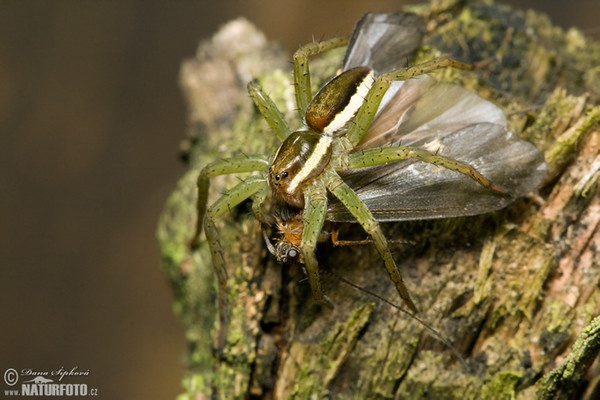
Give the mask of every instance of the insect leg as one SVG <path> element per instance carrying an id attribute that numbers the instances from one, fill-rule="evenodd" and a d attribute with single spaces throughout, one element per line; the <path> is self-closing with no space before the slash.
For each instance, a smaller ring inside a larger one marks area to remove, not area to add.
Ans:
<path id="1" fill-rule="evenodd" d="M 315 180 L 305 191 L 305 206 L 303 214 L 303 228 L 301 246 L 305 266 L 313 294 L 313 298 L 318 302 L 333 308 L 333 303 L 323 293 L 320 281 L 318 263 L 315 252 L 318 239 L 324 224 L 327 208 L 327 192 L 325 186 L 320 180 Z"/>
<path id="2" fill-rule="evenodd" d="M 343 203 L 365 230 L 372 238 L 375 246 L 383 259 L 387 270 L 400 296 L 411 310 L 416 313 L 417 309 L 411 298 L 393 258 L 386 239 L 379 224 L 368 208 L 348 185 L 344 183 L 337 173 L 333 172 L 328 174 L 327 178 L 327 187 L 334 195 L 339 200 Z"/>
<path id="3" fill-rule="evenodd" d="M 216 161 L 205 166 L 200 173 L 197 180 L 198 195 L 197 198 L 197 220 L 195 233 L 191 241 L 191 247 L 194 248 L 198 246 L 203 227 L 203 220 L 206 213 L 210 184 L 210 178 L 221 175 L 236 173 L 250 172 L 264 170 L 268 167 L 268 162 L 264 157 L 256 156 L 240 156 Z"/>
<path id="4" fill-rule="evenodd" d="M 486 178 L 472 166 L 466 163 L 457 160 L 433 153 L 423 149 L 403 146 L 390 146 L 363 150 L 349 155 L 348 158 L 348 165 L 349 169 L 361 168 L 366 167 L 383 164 L 390 162 L 414 158 L 458 172 L 468 176 L 483 186 L 491 190 L 501 194 L 507 194 L 507 190 L 495 184 Z"/>
<path id="5" fill-rule="evenodd" d="M 348 37 L 340 37 L 327 40 L 310 43 L 299 48 L 294 55 L 294 78 L 296 101 L 300 118 L 304 119 L 304 114 L 312 98 L 310 72 L 308 62 L 308 57 L 314 55 L 339 47 L 345 46 L 348 42 Z"/>
<path id="6" fill-rule="evenodd" d="M 370 126 L 378 110 L 381 101 L 393 81 L 402 81 L 443 68 L 451 67 L 461 69 L 475 69 L 473 65 L 459 61 L 447 56 L 442 56 L 426 62 L 409 67 L 400 69 L 383 74 L 378 77 L 373 84 L 366 97 L 363 105 L 358 111 L 353 124 L 349 129 L 346 136 L 354 145 L 358 144 Z"/>
<path id="7" fill-rule="evenodd" d="M 224 345 L 226 336 L 227 318 L 227 297 L 226 293 L 227 273 L 225 263 L 223 250 L 219 239 L 219 235 L 215 220 L 248 198 L 265 189 L 266 185 L 265 178 L 258 176 L 252 176 L 239 183 L 227 192 L 208 208 L 204 221 L 204 231 L 207 239 L 215 273 L 217 277 L 218 291 L 219 315 L 219 328 L 217 336 L 217 349 L 221 349 Z"/>
<path id="8" fill-rule="evenodd" d="M 281 112 L 273 101 L 263 90 L 257 81 L 251 81 L 248 85 L 248 92 L 253 101 L 271 128 L 281 140 L 286 138 L 290 131 L 289 127 Z"/>

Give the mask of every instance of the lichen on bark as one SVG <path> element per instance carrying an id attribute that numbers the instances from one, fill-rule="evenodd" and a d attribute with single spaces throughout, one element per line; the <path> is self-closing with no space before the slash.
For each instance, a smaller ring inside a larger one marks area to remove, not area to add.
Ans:
<path id="1" fill-rule="evenodd" d="M 437 328 L 466 358 L 463 364 L 420 324 L 382 302 L 335 279 L 339 275 L 389 300 L 400 302 L 376 251 L 368 245 L 338 248 L 322 245 L 319 252 L 325 290 L 336 305 L 334 311 L 315 305 L 300 268 L 276 265 L 263 246 L 260 227 L 243 205 L 218 222 L 228 268 L 229 328 L 225 349 L 215 355 L 211 333 L 215 327 L 215 280 L 206 245 L 192 253 L 189 248 L 195 221 L 195 180 L 202 165 L 235 154 L 272 154 L 278 143 L 246 94 L 245 84 L 256 77 L 284 113 L 292 127 L 298 126 L 290 74 L 289 56 L 244 20 L 233 21 L 200 47 L 197 56 L 182 65 L 181 84 L 189 105 L 189 131 L 185 149 L 190 167 L 168 200 L 158 228 L 164 270 L 174 290 L 174 309 L 184 324 L 189 345 L 183 398 L 404 398 L 570 398 L 598 392 L 598 380 L 587 373 L 598 352 L 598 330 L 600 267 L 600 203 L 597 186 L 600 161 L 600 116 L 598 82 L 592 76 L 600 62 L 600 47 L 575 30 L 562 31 L 537 12 L 520 12 L 489 2 L 440 1 L 409 8 L 427 19 L 429 31 L 416 57 L 423 60 L 443 53 L 468 62 L 494 60 L 478 72 L 442 71 L 437 79 L 459 82 L 506 109 L 513 130 L 543 149 L 550 171 L 538 196 L 520 200 L 500 212 L 477 217 L 384 225 L 388 238 L 411 240 L 411 244 L 395 244 L 394 253 L 423 318 Z M 315 87 L 334 74 L 344 55 L 341 49 L 310 60 Z M 213 199 L 237 181 L 237 176 L 213 178 Z M 352 225 L 344 228 L 350 233 L 359 228 Z"/>

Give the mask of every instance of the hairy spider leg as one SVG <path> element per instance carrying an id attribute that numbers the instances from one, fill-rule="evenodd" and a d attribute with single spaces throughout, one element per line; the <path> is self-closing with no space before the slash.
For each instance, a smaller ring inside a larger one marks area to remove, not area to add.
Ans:
<path id="1" fill-rule="evenodd" d="M 264 199 L 267 186 L 264 176 L 253 175 L 240 182 L 230 189 L 207 208 L 207 204 L 211 177 L 228 174 L 265 170 L 268 162 L 262 157 L 246 157 L 234 157 L 214 162 L 206 166 L 199 175 L 197 183 L 198 189 L 197 211 L 198 216 L 195 235 L 192 240 L 192 247 L 197 247 L 203 229 L 208 243 L 214 270 L 217 278 L 219 326 L 217 332 L 217 338 L 216 349 L 222 349 L 225 343 L 228 322 L 227 317 L 228 302 L 226 293 L 227 277 L 227 271 L 225 265 L 224 255 L 215 221 L 243 201 L 254 196 Z M 258 207 L 256 199 L 253 203 L 253 210 Z"/>
<path id="2" fill-rule="evenodd" d="M 263 225 L 270 225 L 272 222 L 272 218 L 267 217 L 262 206 L 264 202 L 265 202 L 269 192 L 268 184 L 264 184 L 264 186 L 252 196 L 252 212 L 255 218 Z"/>
<path id="3" fill-rule="evenodd" d="M 293 57 L 294 71 L 294 78 L 296 101 L 300 118 L 304 119 L 306 110 L 312 98 L 311 81 L 309 66 L 308 57 L 315 55 L 340 47 L 344 46 L 349 42 L 349 37 L 339 37 L 331 39 L 311 43 L 301 46 L 295 53 Z"/>
<path id="4" fill-rule="evenodd" d="M 391 279 L 395 285 L 398 292 L 401 297 L 407 305 L 414 313 L 418 312 L 416 307 L 412 300 L 394 260 L 388 245 L 388 243 L 379 224 L 366 205 L 362 202 L 358 196 L 340 177 L 334 170 L 330 169 L 326 171 L 324 179 L 330 192 L 347 208 L 357 221 L 371 237 L 377 249 L 384 261 L 385 266 Z"/>
<path id="5" fill-rule="evenodd" d="M 264 170 L 268 167 L 268 161 L 265 157 L 259 156 L 248 156 L 244 155 L 215 161 L 205 166 L 200 173 L 197 179 L 197 188 L 198 192 L 196 209 L 198 214 L 195 233 L 191 241 L 191 246 L 195 248 L 199 243 L 199 238 L 203 229 L 203 222 L 207 209 L 208 198 L 210 185 L 210 178 L 218 176 L 239 173 L 252 172 Z"/>
<path id="6" fill-rule="evenodd" d="M 461 173 L 473 179 L 483 186 L 491 190 L 501 194 L 508 194 L 507 190 L 495 184 L 485 177 L 473 167 L 467 163 L 433 153 L 423 149 L 404 146 L 390 146 L 363 150 L 347 155 L 348 159 L 347 166 L 349 170 L 367 167 L 413 158 L 454 171 Z"/>
<path id="7" fill-rule="evenodd" d="M 279 139 L 283 140 L 290 134 L 290 129 L 283 115 L 277 106 L 269 96 L 265 93 L 260 85 L 257 81 L 252 81 L 247 85 L 248 93 L 261 114 L 268 124 L 278 137 Z"/>
<path id="8" fill-rule="evenodd" d="M 303 227 L 301 243 L 301 249 L 314 300 L 333 309 L 333 303 L 324 293 L 321 286 L 318 264 L 315 251 L 320 234 L 323 227 L 327 211 L 327 189 L 322 179 L 314 179 L 307 187 L 303 188 L 303 192 L 305 199 L 305 206 L 303 214 Z"/>

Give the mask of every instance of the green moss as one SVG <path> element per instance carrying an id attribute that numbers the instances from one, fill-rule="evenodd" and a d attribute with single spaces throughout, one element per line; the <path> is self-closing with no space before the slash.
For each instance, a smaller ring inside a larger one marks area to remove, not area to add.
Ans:
<path id="1" fill-rule="evenodd" d="M 502 371 L 493 376 L 489 382 L 482 386 L 480 394 L 480 399 L 485 400 L 515 399 L 517 394 L 516 388 L 522 376 L 522 375 L 516 372 L 508 371 Z"/>

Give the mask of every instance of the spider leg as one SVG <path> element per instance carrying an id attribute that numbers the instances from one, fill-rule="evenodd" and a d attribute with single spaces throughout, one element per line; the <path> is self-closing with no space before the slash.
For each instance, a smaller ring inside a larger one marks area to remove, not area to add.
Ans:
<path id="1" fill-rule="evenodd" d="M 219 327 L 217 335 L 217 349 L 223 348 L 225 342 L 227 326 L 227 297 L 226 293 L 227 273 L 225 263 L 223 250 L 219 239 L 219 235 L 215 220 L 220 217 L 243 201 L 262 191 L 265 191 L 266 185 L 265 179 L 260 176 L 252 176 L 238 184 L 228 191 L 207 209 L 204 221 L 204 230 L 207 240 L 217 280 L 218 286 L 219 320 Z"/>
<path id="2" fill-rule="evenodd" d="M 263 225 L 271 225 L 273 217 L 267 217 L 262 207 L 262 205 L 265 201 L 267 197 L 268 191 L 268 186 L 266 185 L 258 191 L 252 197 L 252 209 L 254 217 Z"/>
<path id="3" fill-rule="evenodd" d="M 347 165 L 349 169 L 353 169 L 367 167 L 413 158 L 458 172 L 468 176 L 483 186 L 491 190 L 501 194 L 507 194 L 507 190 L 495 184 L 483 176 L 482 174 L 469 164 L 457 160 L 433 153 L 424 149 L 402 146 L 391 146 L 389 147 L 384 147 L 368 149 L 348 155 L 348 161 Z"/>
<path id="4" fill-rule="evenodd" d="M 335 197 L 341 201 L 371 237 L 384 262 L 391 279 L 394 283 L 399 294 L 414 314 L 418 312 L 416 307 L 412 300 L 401 275 L 396 265 L 381 227 L 368 208 L 348 185 L 344 183 L 337 173 L 330 171 L 326 175 L 327 187 Z"/>
<path id="5" fill-rule="evenodd" d="M 203 168 L 198 177 L 197 182 L 198 193 L 197 200 L 197 220 L 195 233 L 191 241 L 191 247 L 196 248 L 199 244 L 199 239 L 202 232 L 204 217 L 206 213 L 210 184 L 210 178 L 221 175 L 258 171 L 267 169 L 268 164 L 268 160 L 260 156 L 240 156 L 216 161 L 209 164 Z"/>
<path id="6" fill-rule="evenodd" d="M 272 129 L 281 140 L 286 138 L 290 131 L 289 127 L 283 115 L 271 98 L 263 90 L 259 83 L 255 81 L 251 81 L 248 85 L 248 91 L 250 96 L 264 118 Z"/>
<path id="7" fill-rule="evenodd" d="M 324 295 L 320 281 L 318 263 L 315 252 L 319 236 L 323 227 L 327 210 L 327 191 L 325 186 L 322 181 L 317 179 L 308 186 L 304 191 L 305 197 L 305 207 L 303 213 L 303 228 L 301 246 L 305 266 L 313 294 L 313 298 L 318 302 L 332 308 L 333 304 L 328 297 Z"/>
<path id="8" fill-rule="evenodd" d="M 215 220 L 246 199 L 266 190 L 267 185 L 265 179 L 260 176 L 251 176 L 236 185 L 217 200 L 207 209 L 207 204 L 210 186 L 210 178 L 216 176 L 227 174 L 257 171 L 266 169 L 267 161 L 262 157 L 254 157 L 242 156 L 213 162 L 206 166 L 199 175 L 197 182 L 198 191 L 197 208 L 198 214 L 195 233 L 191 241 L 192 249 L 197 248 L 202 230 L 205 232 L 217 280 L 218 292 L 219 326 L 217 336 L 217 349 L 223 348 L 225 341 L 227 325 L 227 299 L 226 292 L 227 272 Z"/>
<path id="9" fill-rule="evenodd" d="M 294 78 L 296 101 L 300 118 L 304 120 L 304 114 L 312 98 L 310 72 L 309 73 L 308 57 L 314 55 L 339 47 L 345 46 L 349 42 L 349 37 L 339 37 L 328 40 L 310 43 L 303 46 L 298 49 L 293 56 L 294 62 Z"/>
<path id="10" fill-rule="evenodd" d="M 363 106 L 359 109 L 352 125 L 349 129 L 346 135 L 353 145 L 357 145 L 360 141 L 370 126 L 378 110 L 380 103 L 392 82 L 405 80 L 440 69 L 450 67 L 461 69 L 475 69 L 473 65 L 459 61 L 447 56 L 442 56 L 426 62 L 409 67 L 396 70 L 378 76 L 368 93 L 365 99 Z"/>

